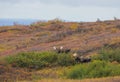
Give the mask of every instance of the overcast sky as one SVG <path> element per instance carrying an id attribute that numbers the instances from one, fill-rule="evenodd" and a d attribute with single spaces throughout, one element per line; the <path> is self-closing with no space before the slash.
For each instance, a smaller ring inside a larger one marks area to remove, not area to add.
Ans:
<path id="1" fill-rule="evenodd" d="M 48 20 L 56 18 L 58 18 L 71 21 L 96 21 L 97 18 L 100 18 L 102 20 L 106 20 L 113 19 L 113 17 L 115 17 L 120 18 L 120 0 L 0 0 L 0 18 L 14 18 L 29 19 L 33 19 Z"/>

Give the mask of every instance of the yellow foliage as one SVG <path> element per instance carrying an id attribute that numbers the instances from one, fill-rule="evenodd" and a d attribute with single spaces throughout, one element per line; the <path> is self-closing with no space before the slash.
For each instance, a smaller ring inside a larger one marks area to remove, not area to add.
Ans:
<path id="1" fill-rule="evenodd" d="M 70 28 L 70 29 L 75 30 L 77 29 L 79 25 L 76 23 L 75 23 L 71 25 Z"/>
<path id="2" fill-rule="evenodd" d="M 114 37 L 116 38 L 112 38 L 110 44 L 112 44 L 119 43 L 120 41 L 120 37 Z"/>
<path id="3" fill-rule="evenodd" d="M 6 50 L 4 46 L 2 45 L 0 45 L 0 52 L 1 52 Z"/>
<path id="4" fill-rule="evenodd" d="M 111 30 L 112 33 L 116 33 L 118 30 L 119 29 L 113 28 Z"/>

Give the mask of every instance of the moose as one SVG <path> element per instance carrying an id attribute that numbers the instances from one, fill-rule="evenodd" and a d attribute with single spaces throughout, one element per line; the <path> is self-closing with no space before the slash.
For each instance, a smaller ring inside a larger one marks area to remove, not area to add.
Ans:
<path id="1" fill-rule="evenodd" d="M 71 55 L 76 59 L 74 60 L 78 63 L 87 63 L 91 61 L 91 58 L 89 57 L 80 56 L 78 53 L 75 53 Z"/>
<path id="2" fill-rule="evenodd" d="M 62 46 L 61 45 L 58 49 L 55 45 L 53 48 L 55 52 L 60 53 L 68 53 L 72 50 L 71 49 L 65 48 Z"/>
<path id="3" fill-rule="evenodd" d="M 73 51 L 72 57 L 74 57 L 75 61 L 78 63 L 87 63 L 91 61 L 91 58 L 90 57 L 86 57 L 82 56 L 87 52 L 83 51 L 75 51 L 74 53 Z M 67 53 L 71 52 L 71 49 L 65 48 L 62 46 L 58 47 L 54 46 L 53 49 L 53 50 L 59 54 L 62 53 Z"/>

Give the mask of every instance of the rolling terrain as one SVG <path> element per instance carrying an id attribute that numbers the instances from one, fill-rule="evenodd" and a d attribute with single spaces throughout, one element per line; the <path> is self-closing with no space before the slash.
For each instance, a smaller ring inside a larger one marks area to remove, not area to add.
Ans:
<path id="1" fill-rule="evenodd" d="M 50 20 L 52 21 L 44 22 L 37 22 L 32 24 L 28 26 L 21 25 L 7 26 L 1 26 L 0 29 L 0 55 L 8 55 L 17 53 L 23 51 L 21 52 L 36 51 L 41 51 L 52 50 L 53 45 L 58 47 L 61 46 L 68 48 L 70 48 L 74 51 L 78 50 L 82 52 L 87 52 L 84 54 L 95 51 L 107 45 L 116 46 L 120 46 L 120 20 L 113 20 L 94 22 L 79 22 L 81 23 L 73 22 L 64 22 L 60 20 Z"/>
<path id="2" fill-rule="evenodd" d="M 120 50 L 120 20 L 108 20 L 104 21 L 88 22 L 67 22 L 57 19 L 53 19 L 55 20 L 45 21 L 39 21 L 34 23 L 30 25 L 22 25 L 16 24 L 12 26 L 0 26 L 0 78 L 0 82 L 54 82 L 74 82 L 119 82 L 120 80 L 120 70 L 119 72 L 120 64 L 120 54 L 119 56 Z M 76 62 L 72 55 L 73 52 L 77 52 L 81 53 L 78 55 L 84 55 L 87 59 L 88 55 L 90 57 L 92 61 L 85 63 L 80 62 Z M 53 51 L 54 46 L 58 47 L 63 46 L 63 49 L 71 49 L 71 53 L 60 53 L 62 55 L 57 55 L 60 54 Z"/>

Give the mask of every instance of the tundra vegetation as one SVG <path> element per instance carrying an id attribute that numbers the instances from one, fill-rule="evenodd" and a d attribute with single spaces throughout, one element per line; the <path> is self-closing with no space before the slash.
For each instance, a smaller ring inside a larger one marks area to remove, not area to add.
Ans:
<path id="1" fill-rule="evenodd" d="M 61 80 L 61 79 L 65 80 L 70 79 L 70 82 L 72 82 L 76 80 L 78 80 L 77 82 L 81 81 L 81 79 L 88 79 L 87 82 L 92 81 L 89 79 L 94 78 L 110 77 L 118 76 L 117 81 L 119 81 L 120 72 L 119 67 L 120 69 L 120 20 L 102 21 L 101 20 L 96 22 L 82 22 L 78 23 L 74 22 L 64 22 L 58 19 L 54 19 L 56 20 L 38 22 L 30 25 L 28 26 L 18 25 L 10 26 L 6 26 L 0 27 L 0 82 L 17 82 L 27 80 L 28 82 L 38 80 L 36 81 L 44 82 L 43 79 L 56 79 Z M 112 82 L 116 80 L 111 79 L 113 80 L 111 80 L 107 82 Z M 71 80 L 71 79 L 75 79 L 75 80 Z M 56 47 L 53 46 L 58 46 Z"/>
<path id="2" fill-rule="evenodd" d="M 4 61 L 6 61 L 6 64 L 9 65 L 10 65 L 15 68 L 22 68 L 36 71 L 38 70 L 42 70 L 46 69 L 47 71 L 48 67 L 50 69 L 57 68 L 58 70 L 56 71 L 58 72 L 57 75 L 59 78 L 74 79 L 79 79 L 92 78 L 96 78 L 112 76 L 119 76 L 120 74 L 120 69 L 119 71 L 120 66 L 119 61 L 120 61 L 119 56 L 120 49 L 119 48 L 115 49 L 109 48 L 111 49 L 102 48 L 97 55 L 92 57 L 92 61 L 87 63 L 76 62 L 73 56 L 71 54 L 73 53 L 59 53 L 59 54 L 53 51 L 41 52 L 27 52 L 21 53 L 14 55 L 8 56 L 4 58 Z M 33 74 L 34 78 L 32 76 L 32 79 L 38 78 L 36 79 L 42 79 L 42 78 L 42 74 L 37 73 L 39 74 Z M 58 69 L 59 68 L 61 68 L 62 66 L 62 69 Z M 60 71 L 63 70 L 64 68 L 64 71 Z M 52 70 L 51 72 L 49 73 L 52 73 Z M 43 74 L 44 75 L 44 71 Z M 54 72 L 54 69 L 53 71 Z M 60 72 L 62 73 L 59 73 Z M 47 78 L 47 75 L 46 76 Z"/>

